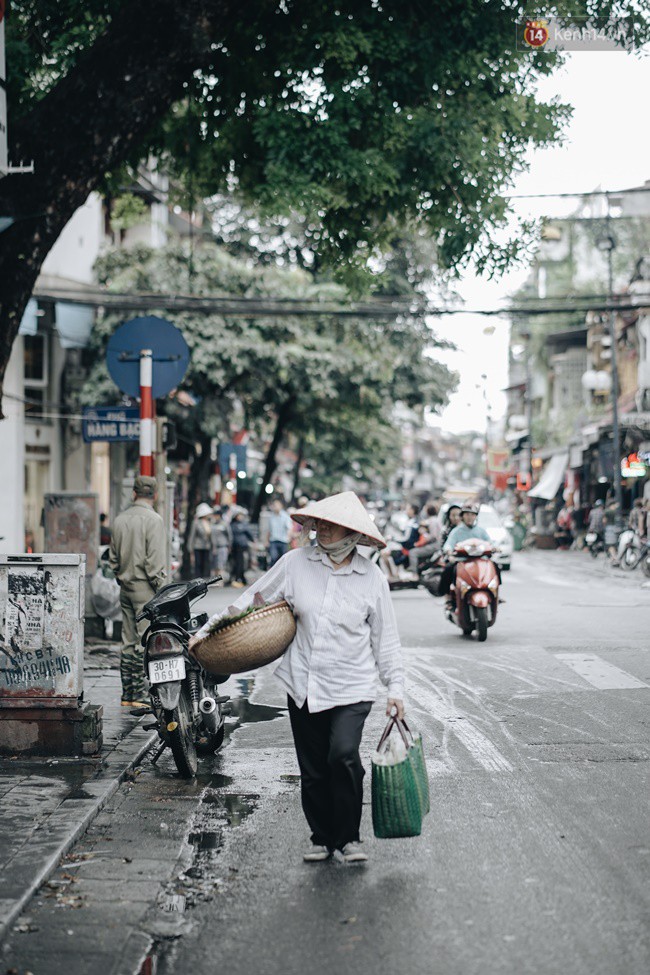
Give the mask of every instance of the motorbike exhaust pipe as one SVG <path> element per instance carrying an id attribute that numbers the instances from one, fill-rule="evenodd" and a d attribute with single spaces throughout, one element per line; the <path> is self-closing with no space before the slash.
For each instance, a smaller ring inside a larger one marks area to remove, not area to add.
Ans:
<path id="1" fill-rule="evenodd" d="M 208 732 L 215 734 L 219 730 L 220 722 L 220 714 L 216 703 L 213 698 L 206 696 L 199 703 L 199 707 L 202 717 L 204 726 Z"/>

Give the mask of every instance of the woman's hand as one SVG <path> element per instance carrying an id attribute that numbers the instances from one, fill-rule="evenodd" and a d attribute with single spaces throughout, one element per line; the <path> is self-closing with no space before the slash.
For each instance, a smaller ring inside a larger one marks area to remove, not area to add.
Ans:
<path id="1" fill-rule="evenodd" d="M 403 699 L 389 698 L 387 702 L 386 713 L 390 717 L 393 708 L 395 708 L 397 712 L 397 719 L 403 720 L 405 712 Z"/>

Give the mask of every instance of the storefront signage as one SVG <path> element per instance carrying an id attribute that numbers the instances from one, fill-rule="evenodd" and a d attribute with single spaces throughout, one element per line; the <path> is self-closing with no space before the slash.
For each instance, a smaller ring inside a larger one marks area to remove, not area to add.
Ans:
<path id="1" fill-rule="evenodd" d="M 646 473 L 646 462 L 636 452 L 628 455 L 621 459 L 621 477 L 625 478 L 644 477 Z"/>
<path id="2" fill-rule="evenodd" d="M 140 423 L 138 408 L 102 407 L 96 408 L 87 408 L 83 410 L 82 433 L 84 442 L 88 443 L 97 442 L 139 442 Z"/>

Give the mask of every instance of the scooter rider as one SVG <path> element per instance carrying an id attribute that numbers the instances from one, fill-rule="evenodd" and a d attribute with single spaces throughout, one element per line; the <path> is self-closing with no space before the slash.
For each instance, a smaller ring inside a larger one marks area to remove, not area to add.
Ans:
<path id="1" fill-rule="evenodd" d="M 451 532 L 461 521 L 461 506 L 457 504 L 451 504 L 447 510 L 445 515 L 442 536 L 443 545 Z"/>
<path id="2" fill-rule="evenodd" d="M 461 521 L 448 535 L 442 550 L 449 555 L 453 552 L 456 545 L 471 538 L 476 538 L 490 542 L 490 540 L 486 530 L 476 524 L 479 511 L 478 505 L 469 502 L 463 504 L 461 508 Z M 440 595 L 447 595 L 446 608 L 453 607 L 453 599 L 451 595 L 451 587 L 456 578 L 457 562 L 451 560 L 442 572 L 440 586 Z"/>

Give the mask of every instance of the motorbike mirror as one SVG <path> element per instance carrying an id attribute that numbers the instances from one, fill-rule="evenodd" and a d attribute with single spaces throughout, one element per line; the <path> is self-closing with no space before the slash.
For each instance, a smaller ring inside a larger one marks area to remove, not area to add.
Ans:
<path id="1" fill-rule="evenodd" d="M 217 583 L 222 580 L 222 576 L 219 575 L 209 580 L 208 581 L 206 585 L 211 586 Z"/>

